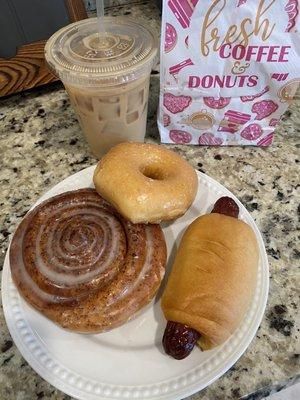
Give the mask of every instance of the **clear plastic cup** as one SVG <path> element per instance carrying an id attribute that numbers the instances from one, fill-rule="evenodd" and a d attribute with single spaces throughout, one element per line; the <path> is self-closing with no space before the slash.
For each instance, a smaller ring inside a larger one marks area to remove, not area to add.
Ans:
<path id="1" fill-rule="evenodd" d="M 97 19 L 93 18 L 73 23 L 56 32 L 47 42 L 45 48 L 45 57 L 50 68 L 62 81 L 70 97 L 71 102 L 76 112 L 80 124 L 93 153 L 99 158 L 113 146 L 118 143 L 131 140 L 136 141 L 143 141 L 145 136 L 150 75 L 151 69 L 156 59 L 158 42 L 157 35 L 142 23 L 134 21 L 125 17 L 104 17 L 104 25 L 106 31 L 104 35 L 99 35 Z"/>

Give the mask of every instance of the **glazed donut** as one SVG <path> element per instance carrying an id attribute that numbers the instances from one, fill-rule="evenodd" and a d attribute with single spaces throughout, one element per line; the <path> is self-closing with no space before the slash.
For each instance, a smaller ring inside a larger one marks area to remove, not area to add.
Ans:
<path id="1" fill-rule="evenodd" d="M 88 333 L 102 332 L 123 324 L 150 301 L 154 296 L 164 275 L 166 260 L 166 246 L 161 228 L 157 225 L 133 224 L 120 216 L 113 207 L 100 197 L 94 189 L 82 189 L 77 191 L 67 192 L 47 200 L 26 215 L 14 234 L 10 248 L 10 264 L 13 280 L 21 295 L 34 307 L 56 323 L 69 330 Z"/>
<path id="2" fill-rule="evenodd" d="M 134 223 L 157 223 L 161 221 L 174 219 L 184 214 L 192 203 L 196 195 L 198 182 L 196 172 L 186 161 L 174 152 L 162 146 L 144 143 L 127 142 L 119 144 L 110 150 L 100 161 L 95 170 L 93 180 L 98 193 L 115 207 L 121 215 Z"/>

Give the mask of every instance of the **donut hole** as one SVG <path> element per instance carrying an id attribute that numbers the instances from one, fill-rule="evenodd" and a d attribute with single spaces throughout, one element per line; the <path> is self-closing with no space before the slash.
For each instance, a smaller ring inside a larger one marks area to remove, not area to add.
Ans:
<path id="1" fill-rule="evenodd" d="M 141 173 L 147 178 L 154 180 L 164 180 L 166 177 L 166 173 L 160 168 L 156 166 L 152 166 L 150 165 L 141 169 Z"/>

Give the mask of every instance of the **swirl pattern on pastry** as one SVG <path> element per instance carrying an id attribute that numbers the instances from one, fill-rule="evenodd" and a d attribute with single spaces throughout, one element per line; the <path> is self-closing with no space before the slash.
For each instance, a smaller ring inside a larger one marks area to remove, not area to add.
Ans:
<path id="1" fill-rule="evenodd" d="M 99 332 L 111 329 L 124 323 L 153 298 L 163 278 L 166 260 L 166 247 L 164 237 L 159 225 L 133 224 L 121 217 L 113 207 L 98 195 L 94 189 L 82 189 L 75 191 L 67 192 L 45 201 L 27 214 L 19 226 L 13 238 L 10 249 L 10 262 L 13 280 L 24 298 L 33 306 L 49 318 L 65 328 L 82 332 Z"/>

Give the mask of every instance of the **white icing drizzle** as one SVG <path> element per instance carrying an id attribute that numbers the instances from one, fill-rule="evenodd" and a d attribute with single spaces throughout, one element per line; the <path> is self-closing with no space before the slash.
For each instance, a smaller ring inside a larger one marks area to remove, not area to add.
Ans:
<path id="1" fill-rule="evenodd" d="M 120 225 L 117 219 L 97 203 L 84 199 L 84 204 L 76 203 L 65 204 L 48 217 L 56 220 L 48 233 L 47 216 L 39 228 L 37 235 L 35 259 L 36 266 L 42 274 L 57 286 L 67 284 L 67 287 L 89 282 L 105 272 L 118 255 L 121 238 L 118 234 Z M 151 227 L 145 225 L 146 241 L 146 253 L 144 263 L 137 278 L 132 283 L 125 279 L 126 271 L 123 277 L 116 278 L 123 284 L 117 286 L 117 292 L 113 293 L 93 311 L 98 312 L 105 307 L 111 307 L 132 293 L 145 278 L 151 269 L 153 258 L 153 235 Z M 35 282 L 28 273 L 24 263 L 23 252 L 24 237 L 28 229 L 23 229 L 21 234 L 16 243 L 16 261 L 21 281 L 43 302 L 54 303 L 61 303 L 78 299 L 87 293 L 83 293 L 79 296 L 69 297 L 57 296 L 43 291 Z M 75 232 L 78 244 L 71 244 L 72 224 L 77 217 L 80 217 L 80 232 Z M 82 255 L 86 256 L 90 254 L 92 257 L 90 261 L 82 264 L 78 263 L 70 265 L 59 262 L 58 257 L 67 262 L 78 260 L 78 256 Z M 40 240 L 47 231 L 46 254 L 47 260 L 42 259 L 45 255 L 41 255 Z M 97 237 L 100 231 L 102 235 L 102 242 L 100 248 L 96 251 L 99 241 Z M 65 212 L 69 212 L 65 218 L 57 218 Z M 79 269 L 84 271 L 79 275 L 73 275 Z M 54 261 L 56 270 L 52 270 Z M 30 218 L 27 222 L 27 226 L 31 223 Z M 61 248 L 62 243 L 67 252 Z M 137 235 L 133 233 L 130 239 Z M 67 232 L 65 239 L 62 235 Z M 88 242 L 87 232 L 90 236 Z M 63 229 L 59 230 L 62 224 Z M 137 242 L 137 246 L 141 245 Z"/>
<path id="2" fill-rule="evenodd" d="M 19 271 L 21 280 L 25 285 L 31 289 L 33 293 L 43 301 L 53 303 L 61 303 L 67 301 L 74 300 L 76 297 L 68 297 L 57 296 L 47 293 L 40 289 L 40 288 L 31 277 L 27 272 L 24 264 L 23 253 L 23 241 L 25 234 L 25 229 L 20 237 L 17 249 L 17 257 L 16 262 L 18 266 Z"/>
<path id="3" fill-rule="evenodd" d="M 40 272 L 51 281 L 58 285 L 62 285 L 66 284 L 69 286 L 88 282 L 106 270 L 116 257 L 119 249 L 119 238 L 116 237 L 117 223 L 114 217 L 105 215 L 103 211 L 96 212 L 86 208 L 82 208 L 72 211 L 69 215 L 69 219 L 75 216 L 81 216 L 82 224 L 92 222 L 101 227 L 103 232 L 103 242 L 99 251 L 89 263 L 77 264 L 75 267 L 60 263 L 56 256 L 55 251 L 64 258 L 68 258 L 68 254 L 64 253 L 60 247 L 53 244 L 55 235 L 59 222 L 53 225 L 51 232 L 47 241 L 47 259 L 48 263 L 45 263 L 41 254 L 40 242 L 47 220 L 42 224 L 37 235 L 36 248 L 36 256 L 35 263 Z M 92 251 L 97 245 L 97 232 L 92 226 L 90 228 L 94 235 L 93 241 L 89 246 L 89 252 L 96 253 Z M 72 271 L 79 268 L 87 271 L 76 276 L 68 273 L 58 272 L 53 269 L 54 266 L 62 271 Z M 108 249 L 108 237 L 111 237 L 110 247 L 105 259 L 98 263 L 105 249 Z M 75 260 L 78 259 L 78 255 L 73 257 Z M 109 228 L 110 235 L 106 232 Z M 91 268 L 97 264 L 97 268 Z M 69 207 L 65 206 L 62 211 Z M 102 225 L 98 220 L 101 219 Z M 95 218 L 99 219 L 96 221 Z"/>
<path id="4" fill-rule="evenodd" d="M 145 230 L 146 234 L 146 252 L 145 261 L 143 266 L 136 280 L 130 285 L 126 284 L 121 288 L 120 287 L 120 292 L 116 294 L 112 294 L 113 300 L 109 299 L 105 306 L 107 307 L 111 306 L 120 301 L 125 297 L 131 294 L 134 289 L 144 280 L 147 274 L 151 268 L 153 255 L 153 235 L 150 227 L 146 226 Z"/>

